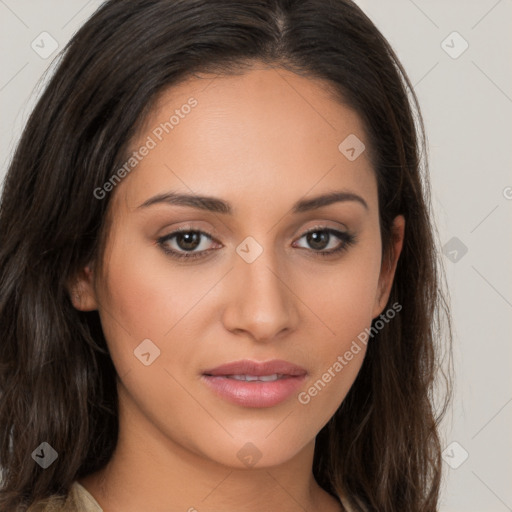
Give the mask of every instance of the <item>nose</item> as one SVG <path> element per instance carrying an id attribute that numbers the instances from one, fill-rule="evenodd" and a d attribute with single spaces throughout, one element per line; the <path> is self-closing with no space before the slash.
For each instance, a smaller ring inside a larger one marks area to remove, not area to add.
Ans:
<path id="1" fill-rule="evenodd" d="M 255 261 L 248 263 L 236 255 L 235 267 L 229 276 L 230 282 L 227 292 L 229 296 L 223 315 L 223 322 L 226 329 L 237 334 L 245 334 L 260 342 L 270 342 L 283 335 L 284 332 L 290 332 L 296 329 L 299 318 L 297 299 L 292 290 L 293 286 L 286 274 L 279 270 L 275 258 L 270 250 L 265 250 Z"/>

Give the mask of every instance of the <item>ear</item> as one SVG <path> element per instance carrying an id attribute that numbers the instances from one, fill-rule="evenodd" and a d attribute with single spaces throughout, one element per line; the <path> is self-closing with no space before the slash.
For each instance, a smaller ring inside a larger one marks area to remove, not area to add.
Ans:
<path id="1" fill-rule="evenodd" d="M 92 311 L 97 309 L 97 304 L 96 293 L 94 287 L 92 266 L 88 265 L 80 270 L 78 274 L 71 280 L 68 289 L 73 306 L 78 310 L 83 311 Z"/>
<path id="2" fill-rule="evenodd" d="M 405 226 L 405 219 L 403 215 L 399 215 L 394 219 L 391 231 L 391 246 L 388 253 L 383 256 L 376 298 L 372 318 L 378 317 L 383 311 L 388 301 L 392 286 L 397 264 L 403 245 Z"/>

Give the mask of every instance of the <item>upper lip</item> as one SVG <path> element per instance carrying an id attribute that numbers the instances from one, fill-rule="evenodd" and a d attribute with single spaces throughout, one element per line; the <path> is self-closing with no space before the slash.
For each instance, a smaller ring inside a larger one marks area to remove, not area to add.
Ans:
<path id="1" fill-rule="evenodd" d="M 221 365 L 203 372 L 204 375 L 218 376 L 237 375 L 242 375 L 261 376 L 277 374 L 295 376 L 301 376 L 307 373 L 305 369 L 299 366 L 283 360 L 272 360 L 263 362 L 248 360 L 240 360 Z"/>

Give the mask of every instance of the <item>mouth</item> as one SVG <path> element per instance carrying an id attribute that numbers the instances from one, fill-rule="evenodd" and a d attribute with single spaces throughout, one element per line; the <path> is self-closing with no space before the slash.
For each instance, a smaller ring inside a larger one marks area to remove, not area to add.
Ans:
<path id="1" fill-rule="evenodd" d="M 289 398 L 294 392 L 298 390 L 305 380 L 307 372 L 304 368 L 282 360 L 275 360 L 264 362 L 260 362 L 248 360 L 243 360 L 226 364 L 204 371 L 201 377 L 204 383 L 219 396 L 228 401 L 244 407 L 263 408 L 275 406 Z"/>
<path id="2" fill-rule="evenodd" d="M 242 381 L 252 382 L 256 381 L 267 382 L 272 382 L 280 379 L 289 377 L 289 375 L 277 374 L 270 375 L 263 375 L 259 376 L 251 375 L 221 375 L 224 377 L 231 379 Z M 208 375 L 211 376 L 213 375 Z"/>

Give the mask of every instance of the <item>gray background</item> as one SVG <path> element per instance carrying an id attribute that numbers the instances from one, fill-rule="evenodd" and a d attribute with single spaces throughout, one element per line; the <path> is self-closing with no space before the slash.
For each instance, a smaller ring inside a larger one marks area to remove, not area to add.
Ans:
<path id="1" fill-rule="evenodd" d="M 424 114 L 429 142 L 428 152 L 433 192 L 433 202 L 441 245 L 446 246 L 444 260 L 450 290 L 455 331 L 454 351 L 456 376 L 455 400 L 443 428 L 443 443 L 446 474 L 441 512 L 493 512 L 512 511 L 512 338 L 511 233 L 512 203 L 511 147 L 512 139 L 512 0 L 357 0 L 360 5 L 392 44 L 414 84 Z M 53 0 L 49 1 L 0 0 L 1 73 L 0 78 L 0 178 L 4 174 L 23 125 L 41 89 L 41 78 L 60 49 L 100 4 L 101 0 Z M 47 58 L 43 58 L 30 47 L 34 40 L 39 52 L 50 49 L 51 40 L 39 34 L 45 31 L 58 43 L 58 49 Z"/>

